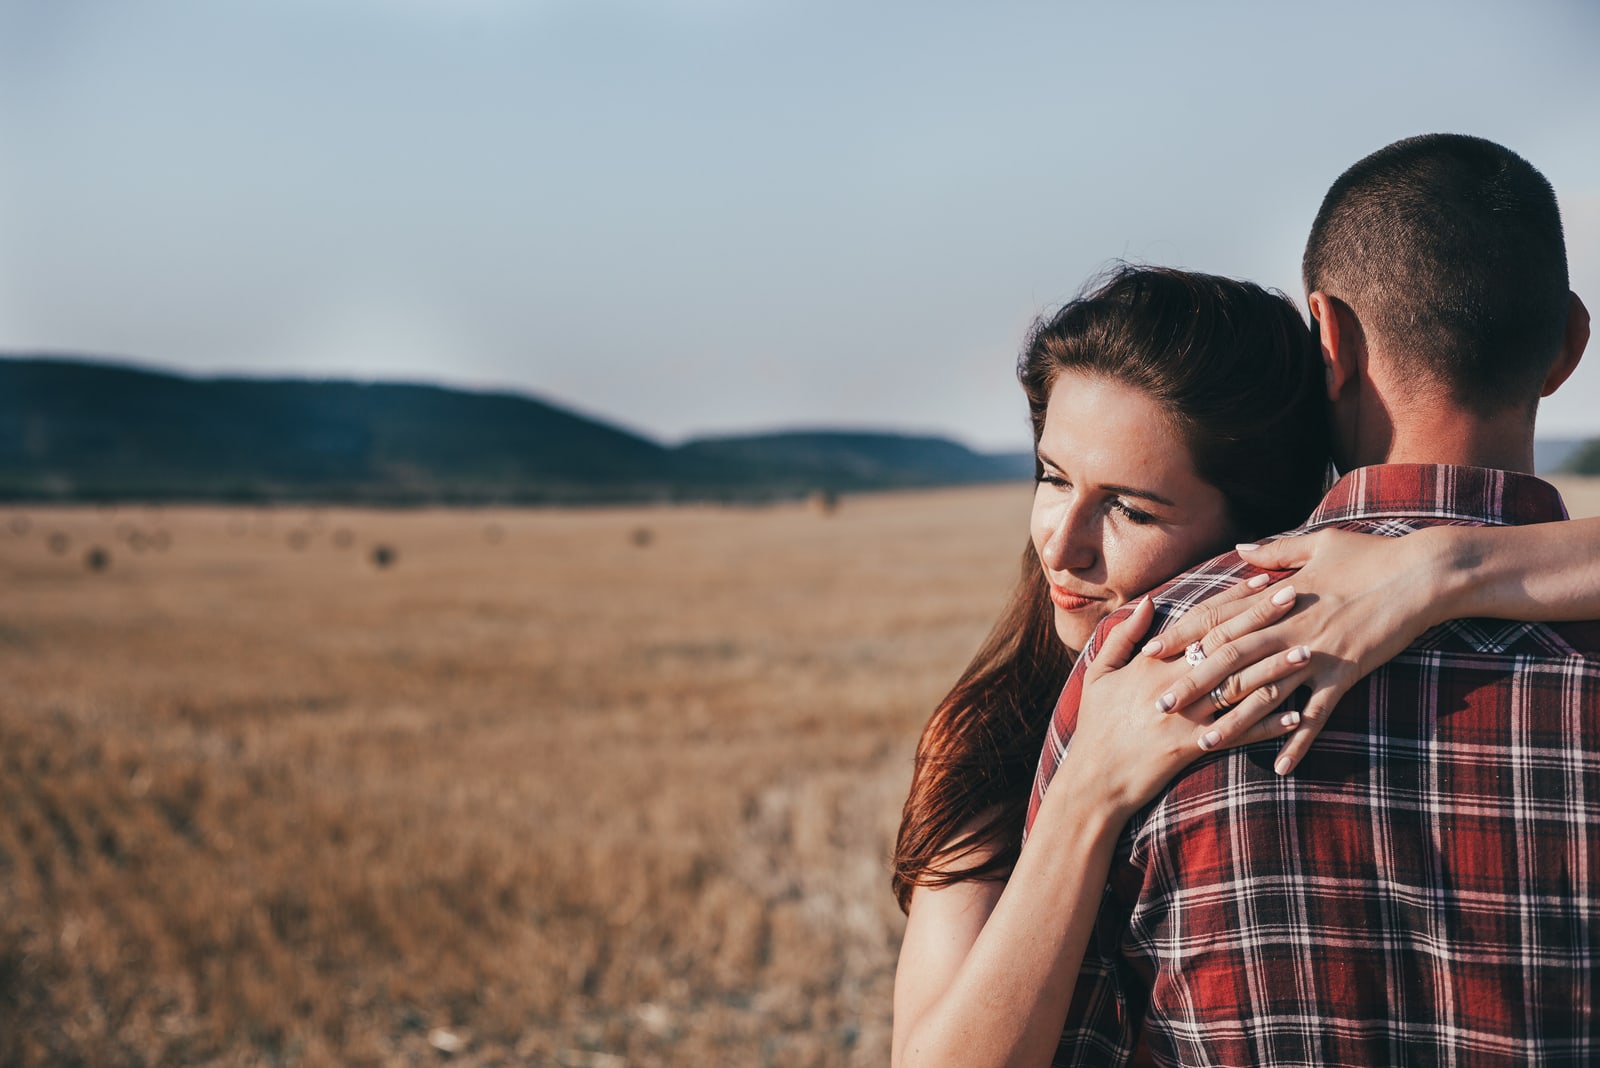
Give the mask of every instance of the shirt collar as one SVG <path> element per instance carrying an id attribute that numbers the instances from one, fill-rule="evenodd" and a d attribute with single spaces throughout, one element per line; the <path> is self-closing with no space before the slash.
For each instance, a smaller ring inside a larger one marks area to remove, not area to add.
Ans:
<path id="1" fill-rule="evenodd" d="M 1552 485 L 1530 475 L 1495 469 L 1446 465 L 1394 464 L 1362 467 L 1345 474 L 1325 496 L 1306 524 L 1312 526 L 1355 519 L 1423 517 L 1500 525 L 1521 525 L 1567 519 L 1567 512 L 1559 493 Z"/>

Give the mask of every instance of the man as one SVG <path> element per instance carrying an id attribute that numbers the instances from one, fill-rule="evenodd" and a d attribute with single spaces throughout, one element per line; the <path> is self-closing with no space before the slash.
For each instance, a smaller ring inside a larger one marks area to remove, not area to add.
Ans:
<path id="1" fill-rule="evenodd" d="M 1056 1064 L 1119 1064 L 1141 1039 L 1159 1064 L 1600 1064 L 1600 859 L 1600 623 L 1553 625 L 1458 620 L 1437 628 L 1349 691 L 1304 762 L 1287 777 L 1274 772 L 1275 742 L 1200 761 L 1124 832 Z M 1317 216 L 1304 257 L 1305 283 L 1326 366 L 1342 478 L 1307 523 L 1396 535 L 1433 523 L 1531 523 L 1565 517 L 1558 493 L 1532 475 L 1534 409 L 1574 368 L 1588 338 L 1588 315 L 1569 289 L 1558 209 L 1548 182 L 1519 156 L 1478 138 L 1436 134 L 1395 143 L 1359 162 L 1333 184 Z M 1248 569 L 1233 553 L 1183 575 L 1157 595 L 1172 619 Z M 1054 772 L 1078 710 L 1069 684 L 1042 759 L 1033 809 Z"/>

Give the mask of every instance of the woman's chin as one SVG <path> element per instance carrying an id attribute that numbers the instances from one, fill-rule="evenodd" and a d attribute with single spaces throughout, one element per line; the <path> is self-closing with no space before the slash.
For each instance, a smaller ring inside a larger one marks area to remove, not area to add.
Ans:
<path id="1" fill-rule="evenodd" d="M 1083 650 L 1099 621 L 1098 616 L 1091 620 L 1082 618 L 1079 613 L 1070 613 L 1057 609 L 1055 616 L 1055 627 L 1058 637 L 1066 648 L 1072 650 L 1076 654 Z"/>

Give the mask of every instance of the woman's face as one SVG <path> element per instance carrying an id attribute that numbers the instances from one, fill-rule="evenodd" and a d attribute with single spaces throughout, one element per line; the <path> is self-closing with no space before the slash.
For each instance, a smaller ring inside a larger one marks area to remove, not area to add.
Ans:
<path id="1" fill-rule="evenodd" d="M 1097 623 L 1110 612 L 1231 543 L 1226 504 L 1221 492 L 1195 475 L 1187 443 L 1160 406 L 1143 393 L 1103 377 L 1065 371 L 1053 386 L 1037 453 L 1042 472 L 1032 507 L 1032 538 L 1049 584 L 1057 633 L 1066 646 L 1081 651 Z"/>

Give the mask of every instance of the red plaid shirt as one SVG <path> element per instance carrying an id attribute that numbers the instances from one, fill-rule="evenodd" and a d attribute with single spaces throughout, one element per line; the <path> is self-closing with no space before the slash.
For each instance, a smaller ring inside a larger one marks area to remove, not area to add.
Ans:
<path id="1" fill-rule="evenodd" d="M 1345 696 L 1304 763 L 1288 778 L 1273 773 L 1277 741 L 1205 757 L 1186 772 L 1123 833 L 1055 1064 L 1122 1064 L 1141 1035 L 1159 1064 L 1303 1065 L 1600 1064 L 1600 623 L 1549 625 L 1467 618 L 1433 629 Z M 1300 533 L 1328 525 L 1394 536 L 1431 524 L 1524 524 L 1565 518 L 1554 488 L 1530 476 L 1475 468 L 1391 464 L 1354 470 L 1334 487 Z M 1232 553 L 1195 568 L 1158 592 L 1168 620 L 1253 571 Z M 1081 686 L 1081 662 L 1058 703 L 1035 786 L 1029 824 L 1070 740 Z"/>

